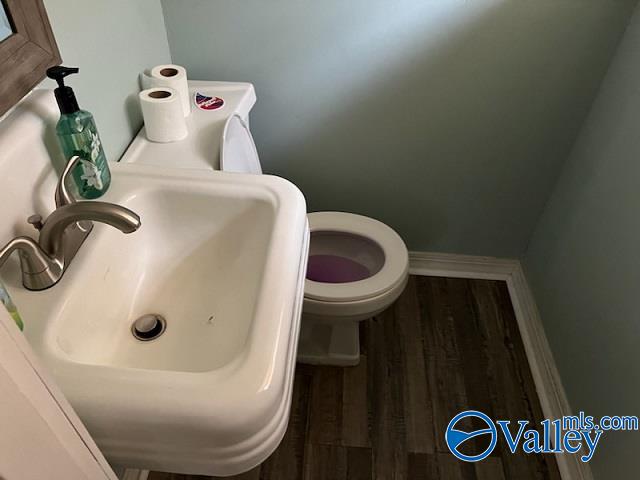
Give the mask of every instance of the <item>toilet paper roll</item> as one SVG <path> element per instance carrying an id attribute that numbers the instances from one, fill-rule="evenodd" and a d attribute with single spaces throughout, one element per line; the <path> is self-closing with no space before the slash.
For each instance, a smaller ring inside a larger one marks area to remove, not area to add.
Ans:
<path id="1" fill-rule="evenodd" d="M 163 143 L 172 142 L 184 139 L 188 134 L 185 117 L 184 118 L 180 97 L 176 91 L 170 88 L 164 87 L 157 87 L 148 89 L 139 92 L 139 97 L 144 120 L 146 133 L 147 137 L 150 141 Z"/>
<path id="2" fill-rule="evenodd" d="M 142 81 L 144 89 L 145 82 L 148 86 L 147 88 L 158 87 L 168 87 L 177 91 L 180 97 L 182 107 L 184 116 L 188 116 L 191 112 L 191 104 L 186 69 L 177 65 L 167 64 L 169 65 L 160 65 L 153 67 L 150 71 L 148 76 L 143 73 Z"/>

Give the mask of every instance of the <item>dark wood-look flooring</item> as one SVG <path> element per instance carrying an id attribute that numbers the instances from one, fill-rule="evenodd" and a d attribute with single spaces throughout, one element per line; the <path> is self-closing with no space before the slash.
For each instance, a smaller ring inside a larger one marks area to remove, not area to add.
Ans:
<path id="1" fill-rule="evenodd" d="M 393 306 L 361 326 L 361 364 L 352 368 L 297 366 L 293 403 L 288 431 L 276 452 L 260 466 L 245 474 L 232 478 L 246 480 L 417 480 L 430 479 L 457 480 L 561 479 L 553 456 L 511 454 L 502 440 L 487 460 L 472 464 L 457 460 L 448 450 L 444 442 L 445 429 L 453 416 L 463 410 L 474 409 L 484 412 L 494 419 L 528 419 L 539 425 L 542 414 L 505 282 L 412 276 L 404 293 Z M 203 480 L 213 477 L 191 476 L 153 472 L 148 480 Z"/>

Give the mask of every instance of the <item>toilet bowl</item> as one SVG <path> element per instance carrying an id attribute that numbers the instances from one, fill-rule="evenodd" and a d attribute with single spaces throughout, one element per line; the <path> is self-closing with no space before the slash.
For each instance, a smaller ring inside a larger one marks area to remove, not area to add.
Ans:
<path id="1" fill-rule="evenodd" d="M 408 251 L 403 241 L 395 231 L 383 223 L 368 217 L 344 212 L 315 212 L 308 215 L 311 239 L 304 296 L 302 321 L 297 360 L 304 363 L 346 366 L 358 364 L 360 357 L 359 334 L 359 322 L 372 317 L 389 307 L 403 291 L 408 279 Z M 225 171 L 261 174 L 262 169 L 249 127 L 240 116 L 234 114 L 229 117 L 224 128 L 220 154 L 220 168 Z"/>
<path id="2" fill-rule="evenodd" d="M 298 360 L 305 363 L 341 365 L 345 366 L 358 364 L 360 357 L 359 322 L 372 317 L 389 307 L 404 290 L 408 277 L 408 254 L 405 244 L 396 232 L 382 222 L 364 216 L 341 212 L 317 212 L 308 214 L 311 237 L 303 306 L 302 324 L 298 352 Z"/>

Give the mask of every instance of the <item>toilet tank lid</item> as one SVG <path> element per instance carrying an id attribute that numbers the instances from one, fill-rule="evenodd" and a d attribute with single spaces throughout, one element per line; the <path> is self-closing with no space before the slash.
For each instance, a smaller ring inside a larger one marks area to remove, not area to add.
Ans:
<path id="1" fill-rule="evenodd" d="M 220 150 L 220 167 L 221 171 L 244 173 L 262 174 L 262 171 L 256 147 L 252 136 L 248 126 L 239 114 L 233 114 L 227 120 L 224 128 Z"/>

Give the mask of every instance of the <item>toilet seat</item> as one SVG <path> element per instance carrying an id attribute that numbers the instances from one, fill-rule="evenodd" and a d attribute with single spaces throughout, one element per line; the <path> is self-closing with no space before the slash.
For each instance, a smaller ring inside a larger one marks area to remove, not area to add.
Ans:
<path id="1" fill-rule="evenodd" d="M 245 173 L 262 174 L 262 171 L 256 147 L 251 133 L 247 124 L 239 114 L 235 113 L 228 118 L 223 131 L 220 152 L 220 169 L 229 172 Z"/>
<path id="2" fill-rule="evenodd" d="M 395 231 L 383 223 L 368 217 L 344 212 L 317 212 L 308 214 L 309 225 L 311 233 L 318 232 L 332 232 L 349 234 L 364 238 L 376 244 L 384 254 L 384 262 L 380 270 L 369 277 L 358 281 L 342 283 L 327 283 L 305 279 L 305 298 L 312 300 L 324 302 L 352 302 L 377 297 L 394 288 L 406 280 L 408 269 L 408 255 L 406 247 L 403 241 Z"/>

